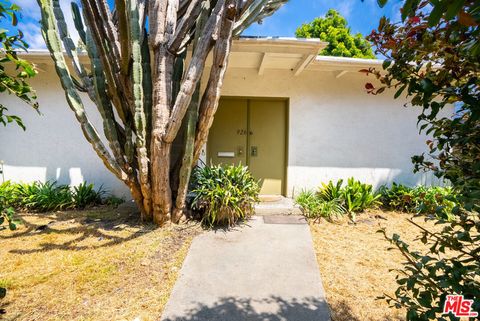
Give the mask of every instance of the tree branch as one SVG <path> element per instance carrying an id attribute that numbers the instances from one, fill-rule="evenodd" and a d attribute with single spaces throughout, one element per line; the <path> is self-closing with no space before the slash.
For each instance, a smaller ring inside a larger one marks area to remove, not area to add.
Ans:
<path id="1" fill-rule="evenodd" d="M 53 6 L 51 0 L 37 0 L 41 8 L 42 18 L 42 29 L 45 40 L 55 64 L 56 69 L 66 96 L 67 102 L 74 113 L 81 126 L 84 135 L 93 147 L 97 154 L 102 160 L 107 168 L 119 178 L 123 181 L 128 181 L 128 176 L 112 158 L 110 154 L 102 142 L 96 130 L 87 117 L 83 104 L 80 97 L 76 91 L 65 61 L 62 50 L 61 41 L 59 37 L 53 10 Z"/>
<path id="2" fill-rule="evenodd" d="M 83 8 L 87 23 L 90 29 L 101 59 L 104 73 L 107 80 L 107 90 L 111 98 L 119 116 L 125 125 L 126 123 L 129 112 L 125 99 L 121 93 L 123 87 L 119 81 L 118 76 L 119 69 L 118 60 L 115 64 L 115 57 L 110 55 L 109 47 L 107 47 L 105 40 L 107 37 L 104 29 L 101 24 L 103 20 L 99 16 L 98 9 L 95 4 L 95 1 L 89 0 L 82 0 Z"/>
<path id="3" fill-rule="evenodd" d="M 189 31 L 194 26 L 199 15 L 201 10 L 202 5 L 202 0 L 192 0 L 189 5 L 184 15 L 181 19 L 177 26 L 176 31 L 171 40 L 168 46 L 171 52 L 177 52 L 181 45 L 185 37 Z"/>
<path id="4" fill-rule="evenodd" d="M 133 62 L 132 70 L 134 103 L 135 107 L 134 120 L 136 139 L 137 156 L 140 186 L 143 197 L 143 201 L 145 212 L 147 217 L 143 219 L 150 219 L 151 213 L 151 188 L 149 174 L 149 161 L 148 157 L 146 135 L 147 125 L 144 104 L 144 91 L 142 44 L 142 36 L 143 30 L 141 23 L 139 11 L 136 1 L 131 0 L 127 0 L 130 21 L 129 23 L 130 31 L 129 39 L 131 39 L 131 47 Z"/>
<path id="5" fill-rule="evenodd" d="M 190 63 L 179 93 L 177 97 L 169 119 L 168 125 L 163 139 L 166 142 L 173 142 L 179 130 L 197 83 L 200 79 L 204 69 L 206 59 L 213 45 L 212 44 L 213 40 L 217 37 L 216 33 L 218 33 L 222 17 L 225 11 L 225 0 L 218 0 L 216 5 L 202 33 L 202 37 L 199 41 Z"/>
<path id="6" fill-rule="evenodd" d="M 193 160 L 193 164 L 197 161 L 200 155 L 200 152 L 208 137 L 208 133 L 213 121 L 215 113 L 217 109 L 220 96 L 220 92 L 227 67 L 229 54 L 231 49 L 232 36 L 235 20 L 234 21 L 235 13 L 233 1 L 229 1 L 230 3 L 227 12 L 226 18 L 222 26 L 220 38 L 215 46 L 212 67 L 207 85 L 200 104 L 199 113 Z"/>
<path id="7" fill-rule="evenodd" d="M 116 13 L 118 17 L 118 36 L 120 45 L 121 55 L 121 71 L 125 78 L 128 73 L 129 64 L 130 60 L 130 54 L 131 50 L 130 45 L 130 28 L 127 13 L 127 9 L 125 0 L 115 0 L 115 7 Z M 134 0 L 129 0 L 129 2 L 137 2 Z"/>

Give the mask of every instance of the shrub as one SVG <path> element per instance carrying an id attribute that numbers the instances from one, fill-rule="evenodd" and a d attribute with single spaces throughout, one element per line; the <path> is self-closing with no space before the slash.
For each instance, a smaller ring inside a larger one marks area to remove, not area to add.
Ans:
<path id="1" fill-rule="evenodd" d="M 74 187 L 73 190 L 72 196 L 75 207 L 82 209 L 86 207 L 86 206 L 100 204 L 102 203 L 102 196 L 106 193 L 101 186 L 98 190 L 94 190 L 94 185 L 84 182 L 79 185 Z"/>
<path id="2" fill-rule="evenodd" d="M 458 205 L 457 198 L 451 187 L 431 187 L 419 186 L 411 188 L 400 184 L 393 183 L 391 187 L 382 186 L 379 190 L 381 203 L 385 209 L 403 211 L 405 212 L 436 215 L 445 219 L 449 220 L 453 218 L 453 211 Z"/>
<path id="3" fill-rule="evenodd" d="M 9 181 L 0 184 L 0 229 L 5 229 L 4 222 L 10 230 L 15 230 L 18 223 L 14 218 L 15 210 L 14 212 L 14 207 L 17 203 L 17 199 L 15 193 L 15 185 Z M 0 285 L 0 291 L 2 289 Z M 1 291 L 0 293 L 0 299 L 1 297 Z"/>
<path id="4" fill-rule="evenodd" d="M 211 226 L 216 225 L 226 225 L 231 226 L 239 220 L 247 218 L 253 214 L 255 202 L 258 202 L 258 196 L 260 189 L 258 182 L 252 176 L 247 167 L 231 165 L 225 166 L 218 165 L 209 167 L 197 168 L 193 176 L 195 186 L 193 192 L 195 196 L 192 203 L 192 208 L 202 213 L 202 222 Z"/>
<path id="5" fill-rule="evenodd" d="M 341 179 L 334 183 L 330 180 L 327 184 L 323 183 L 316 193 L 309 191 L 302 191 L 296 199 L 296 203 L 301 207 L 304 214 L 307 218 L 312 218 L 316 220 L 321 217 L 331 220 L 340 216 L 347 212 L 354 218 L 356 212 L 361 212 L 369 208 L 375 207 L 381 203 L 378 200 L 380 195 L 373 193 L 372 185 L 362 183 L 353 178 L 349 178 L 346 186 L 343 186 L 343 180 Z"/>
<path id="6" fill-rule="evenodd" d="M 317 193 L 318 196 L 322 199 L 326 201 L 336 200 L 341 199 L 343 198 L 342 191 L 342 187 L 343 181 L 342 179 L 338 180 L 336 184 L 335 184 L 331 181 L 330 180 L 328 184 L 322 183 L 322 187 L 320 187 Z"/>
<path id="7" fill-rule="evenodd" d="M 17 206 L 18 200 L 18 198 L 16 194 L 16 185 L 11 183 L 10 181 L 5 181 L 4 183 L 0 184 L 0 198 L 2 203 L 4 207 L 13 207 Z"/>
<path id="8" fill-rule="evenodd" d="M 108 195 L 103 201 L 103 203 L 107 205 L 116 207 L 125 202 L 123 198 L 120 198 L 113 195 Z"/>
<path id="9" fill-rule="evenodd" d="M 368 38 L 376 45 L 377 53 L 387 56 L 382 69 L 375 72 L 383 86 L 397 88 L 396 97 L 400 97 L 419 111 L 418 122 L 420 130 L 431 137 L 427 142 L 429 149 L 427 153 L 412 157 L 416 170 L 432 171 L 435 176 L 449 180 L 456 192 L 459 206 L 452 209 L 453 214 L 450 220 L 435 219 L 437 226 L 442 228 L 441 232 L 422 231 L 421 241 L 430 245 L 429 250 L 420 255 L 409 252 L 413 247 L 399 241 L 398 234 L 389 239 L 406 255 L 406 263 L 397 280 L 399 287 L 390 303 L 407 310 L 406 319 L 410 321 L 437 320 L 460 320 L 451 314 L 441 315 L 448 294 L 462 294 L 466 299 L 474 299 L 473 310 L 480 311 L 480 163 L 479 151 L 480 131 L 480 97 L 479 93 L 480 47 L 479 1 L 403 1 L 402 22 L 394 23 L 383 17 L 377 30 Z M 460 319 L 473 321 L 479 318 L 471 316 Z M 455 108 L 453 116 L 450 109 L 453 104 Z M 385 90 L 382 85 L 375 93 Z M 468 24 L 462 18 L 467 16 Z M 387 1 L 379 1 L 382 5 Z"/>
<path id="10" fill-rule="evenodd" d="M 341 216 L 345 213 L 345 209 L 342 204 L 342 200 L 339 198 L 333 198 L 329 197 L 325 199 L 322 197 L 322 193 L 320 192 L 315 193 L 311 191 L 303 190 L 294 201 L 300 206 L 305 217 L 317 221 L 321 218 L 324 218 L 330 221 Z"/>
<path id="11" fill-rule="evenodd" d="M 407 212 L 414 212 L 416 208 L 415 197 L 413 189 L 404 185 L 400 184 L 393 183 L 391 187 L 383 186 L 379 188 L 380 199 L 383 208 L 393 210 Z"/>
<path id="12" fill-rule="evenodd" d="M 415 189 L 415 197 L 417 201 L 416 211 L 421 214 L 435 214 L 445 219 L 449 220 L 453 219 L 453 213 L 454 209 L 458 204 L 456 197 L 451 187 L 428 187 L 420 186 Z"/>
<path id="13" fill-rule="evenodd" d="M 380 231 L 386 239 L 399 250 L 405 259 L 404 268 L 396 270 L 397 274 L 396 279 L 398 287 L 393 296 L 385 293 L 382 297 L 393 307 L 399 308 L 406 307 L 408 311 L 407 320 L 417 320 L 421 321 L 434 320 L 461 320 L 453 315 L 442 315 L 443 308 L 448 295 L 457 294 L 463 295 L 466 299 L 473 300 L 472 311 L 480 311 L 480 257 L 479 253 L 480 235 L 480 224 L 478 224 L 479 212 L 467 212 L 462 210 L 455 214 L 449 222 L 442 219 L 433 218 L 437 224 L 442 224 L 444 228 L 440 231 L 431 231 L 411 220 L 412 226 L 419 228 L 420 232 L 418 239 L 428 249 L 421 252 L 415 251 L 397 234 L 389 236 L 384 228 Z M 478 318 L 471 317 L 467 320 L 478 320 Z"/>
<path id="14" fill-rule="evenodd" d="M 67 185 L 60 185 L 55 182 L 50 181 L 43 183 L 39 182 L 18 184 L 7 181 L 0 185 L 0 199 L 2 200 L 4 208 L 18 208 L 32 211 L 43 212 L 57 210 L 62 210 L 78 208 L 82 209 L 88 206 L 96 205 L 102 203 L 102 198 L 106 192 L 101 188 L 96 191 L 93 184 L 83 183 L 75 187 L 71 188 Z"/>
<path id="15" fill-rule="evenodd" d="M 74 204 L 71 191 L 68 185 L 59 185 L 55 182 L 48 181 L 44 183 L 40 182 L 35 182 L 31 184 L 18 184 L 18 195 L 20 198 L 20 205 L 26 209 L 33 210 L 41 212 L 70 209 L 74 207 Z"/>
<path id="16" fill-rule="evenodd" d="M 348 212 L 351 213 L 362 212 L 367 209 L 380 205 L 379 201 L 380 195 L 373 193 L 373 189 L 372 185 L 362 183 L 352 177 L 348 179 L 347 185 L 342 189 L 342 195 L 345 202 L 345 206 Z"/>

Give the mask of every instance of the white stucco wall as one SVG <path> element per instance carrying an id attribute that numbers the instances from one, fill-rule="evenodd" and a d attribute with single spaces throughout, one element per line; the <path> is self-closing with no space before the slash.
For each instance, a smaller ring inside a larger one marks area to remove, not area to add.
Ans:
<path id="1" fill-rule="evenodd" d="M 256 70 L 237 69 L 229 71 L 221 94 L 235 96 L 288 97 L 290 101 L 289 106 L 289 120 L 287 186 L 287 192 L 290 197 L 304 188 L 313 188 L 328 180 L 346 179 L 352 176 L 362 181 L 373 184 L 375 188 L 394 181 L 410 185 L 438 183 L 433 181 L 432 175 L 414 174 L 410 156 L 421 153 L 426 150 L 425 137 L 418 134 L 417 123 L 418 109 L 403 107 L 404 101 L 393 99 L 393 92 L 376 96 L 365 94 L 364 83 L 374 80 L 359 72 L 350 72 L 337 79 L 334 72 L 305 71 L 297 77 L 285 71 L 267 70 L 263 76 L 258 76 Z"/>
<path id="2" fill-rule="evenodd" d="M 259 76 L 256 69 L 228 69 L 222 93 L 227 96 L 260 97 L 289 97 L 289 131 L 287 192 L 290 196 L 303 188 L 313 188 L 323 182 L 352 176 L 377 186 L 395 181 L 412 185 L 431 182 L 423 175 L 413 175 L 410 157 L 425 150 L 425 138 L 418 135 L 416 124 L 417 110 L 404 108 L 402 101 L 394 101 L 391 94 L 375 96 L 364 93 L 365 75 L 358 73 L 348 73 L 337 80 L 332 72 L 306 71 L 295 78 L 290 71 L 266 70 L 263 76 Z M 24 132 L 16 126 L 0 127 L 0 160 L 4 161 L 4 175 L 6 180 L 30 182 L 35 181 L 57 180 L 61 183 L 76 185 L 84 180 L 101 185 L 118 196 L 129 196 L 127 188 L 108 171 L 85 140 L 72 111 L 68 108 L 53 67 L 42 63 L 40 74 L 30 83 L 37 90 L 42 116 L 36 113 L 13 96 L 1 94 L 0 101 L 9 107 L 11 113 L 21 116 L 28 129 Z M 85 98 L 88 113 L 101 132 L 101 121 L 89 100 Z"/>
<path id="3" fill-rule="evenodd" d="M 30 82 L 37 92 L 41 115 L 39 115 L 30 107 L 11 95 L 1 94 L 0 101 L 9 108 L 10 113 L 20 116 L 27 128 L 25 132 L 14 124 L 7 127 L 0 126 L 0 158 L 4 163 L 4 176 L 6 180 L 25 182 L 56 180 L 60 183 L 65 184 L 77 185 L 83 181 L 94 183 L 98 188 L 101 184 L 107 190 L 116 195 L 123 197 L 129 197 L 129 191 L 116 177 L 107 170 L 90 145 L 84 138 L 82 132 L 73 112 L 69 108 L 53 66 L 41 63 L 39 67 L 41 72 Z M 94 106 L 85 95 L 84 100 L 88 114 L 103 138 L 100 116 Z"/>

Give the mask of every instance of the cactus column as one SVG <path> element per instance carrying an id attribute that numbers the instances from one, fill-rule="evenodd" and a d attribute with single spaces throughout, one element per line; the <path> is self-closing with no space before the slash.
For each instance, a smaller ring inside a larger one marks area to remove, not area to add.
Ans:
<path id="1" fill-rule="evenodd" d="M 154 221 L 158 226 L 170 220 L 177 222 L 183 213 L 191 170 L 207 137 L 220 96 L 220 92 L 228 61 L 233 36 L 239 33 L 251 24 L 271 14 L 288 0 L 115 0 L 115 8 L 111 8 L 106 0 L 81 0 L 81 7 L 72 1 L 72 9 L 75 26 L 88 55 L 88 63 L 83 59 L 71 38 L 58 0 L 38 0 L 42 15 L 42 32 L 55 65 L 68 104 L 74 113 L 87 140 L 108 169 L 128 186 L 144 221 Z M 85 92 L 95 104 L 103 122 L 103 130 L 108 148 L 89 119 L 80 96 L 79 92 Z M 177 150 L 171 147 L 180 132 L 183 123 L 185 129 L 182 149 Z M 212 50 L 214 62 L 209 74 L 204 75 L 205 61 Z M 203 75 L 207 83 L 206 89 L 201 93 L 200 84 Z M 185 52 L 191 53 L 190 63 L 184 67 Z M 171 164 L 172 160 L 179 160 L 179 164 Z M 64 55 L 68 56 L 69 65 Z"/>

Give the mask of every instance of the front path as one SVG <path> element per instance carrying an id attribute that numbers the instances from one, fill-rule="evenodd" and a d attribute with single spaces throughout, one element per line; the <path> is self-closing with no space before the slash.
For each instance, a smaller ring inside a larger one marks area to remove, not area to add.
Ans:
<path id="1" fill-rule="evenodd" d="M 329 321 L 329 315 L 313 247 L 309 227 L 300 216 L 255 216 L 244 225 L 229 231 L 217 230 L 208 232 L 196 237 L 192 244 L 173 291 L 162 317 L 161 321 L 245 321 L 283 320 L 302 321 Z"/>

